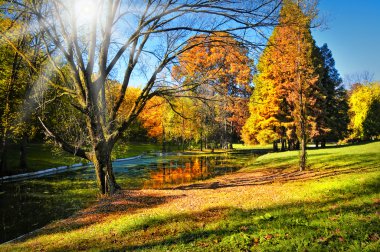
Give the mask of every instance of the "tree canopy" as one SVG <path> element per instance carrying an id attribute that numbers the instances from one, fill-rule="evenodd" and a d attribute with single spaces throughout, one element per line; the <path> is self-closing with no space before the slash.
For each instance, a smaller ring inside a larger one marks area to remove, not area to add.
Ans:
<path id="1" fill-rule="evenodd" d="M 248 40 L 245 31 L 252 28 L 251 37 L 259 34 L 258 30 L 273 25 L 276 21 L 277 11 L 281 1 L 277 0 L 263 1 L 259 0 L 243 1 L 201 1 L 197 0 L 181 1 L 147 1 L 97 0 L 89 1 L 79 0 L 61 1 L 55 0 L 37 1 L 3 1 L 2 8 L 10 18 L 16 18 L 21 12 L 30 14 L 31 32 L 41 34 L 42 48 L 49 61 L 49 66 L 44 68 L 38 76 L 45 80 L 49 88 L 53 90 L 57 97 L 67 96 L 68 104 L 81 115 L 66 113 L 74 119 L 81 120 L 80 125 L 85 125 L 81 134 L 86 134 L 86 142 L 76 142 L 78 136 L 67 137 L 41 116 L 41 122 L 48 136 L 66 151 L 75 155 L 92 161 L 95 167 L 100 193 L 113 193 L 118 187 L 113 172 L 111 160 L 111 152 L 115 144 L 137 119 L 147 102 L 155 96 L 171 96 L 178 92 L 183 92 L 191 88 L 184 82 L 175 85 L 168 80 L 169 70 L 179 55 L 190 49 L 186 46 L 189 39 L 200 33 L 210 34 L 223 31 L 241 42 L 254 46 L 254 40 Z M 128 88 L 136 78 L 141 76 L 145 80 L 141 92 L 131 106 L 127 115 L 119 116 Z M 108 100 L 106 82 L 114 76 L 121 76 L 121 86 L 115 100 Z M 23 60 L 33 66 L 32 58 L 28 55 L 23 55 Z M 51 81 L 52 75 L 60 81 Z"/>

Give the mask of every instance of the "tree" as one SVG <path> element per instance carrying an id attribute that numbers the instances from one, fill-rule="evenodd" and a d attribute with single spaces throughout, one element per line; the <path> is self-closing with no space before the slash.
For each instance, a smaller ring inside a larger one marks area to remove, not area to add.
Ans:
<path id="1" fill-rule="evenodd" d="M 257 30 L 272 24 L 280 1 L 276 0 L 264 1 L 260 0 L 244 1 L 201 1 L 197 0 L 177 1 L 139 1 L 103 0 L 85 1 L 81 0 L 71 1 L 52 0 L 42 2 L 17 0 L 8 2 L 9 10 L 17 14 L 17 10 L 30 12 L 38 30 L 42 31 L 45 48 L 54 71 L 62 80 L 59 84 L 48 82 L 50 86 L 62 95 L 70 96 L 69 102 L 82 116 L 78 117 L 86 126 L 81 133 L 87 133 L 88 145 L 79 145 L 66 139 L 42 121 L 46 132 L 62 149 L 75 155 L 93 161 L 100 193 L 114 193 L 119 187 L 116 182 L 112 167 L 111 152 L 115 144 L 136 119 L 149 99 L 155 96 L 168 96 L 180 90 L 186 89 L 186 85 L 175 86 L 168 84 L 164 70 L 171 65 L 174 59 L 189 48 L 185 46 L 187 39 L 198 33 L 211 33 L 219 30 L 227 32 L 237 38 L 243 39 L 242 30 L 253 27 Z M 124 100 L 127 88 L 136 76 L 146 76 L 146 82 L 127 116 L 119 119 L 119 111 Z M 111 107 L 107 107 L 106 82 L 111 75 L 122 74 L 121 89 Z M 68 66 L 70 71 L 62 72 L 62 66 Z M 145 70 L 142 75 L 138 70 Z"/>
<path id="2" fill-rule="evenodd" d="M 318 56 L 318 51 L 310 31 L 310 24 L 315 10 L 308 5 L 308 1 L 289 1 L 284 2 L 280 14 L 279 25 L 275 27 L 267 48 L 260 59 L 258 66 L 258 74 L 255 78 L 255 89 L 251 101 L 250 109 L 251 115 L 245 127 L 244 138 L 254 142 L 265 142 L 274 141 L 274 148 L 277 150 L 276 139 L 280 138 L 283 150 L 284 146 L 283 138 L 287 136 L 290 140 L 297 136 L 297 141 L 301 144 L 300 165 L 300 170 L 304 170 L 306 166 L 306 145 L 311 133 L 317 126 L 316 118 L 322 110 L 317 101 L 321 102 L 324 98 L 321 94 L 320 85 L 320 76 L 322 69 L 322 65 Z"/>
<path id="3" fill-rule="evenodd" d="M 344 139 L 349 120 L 348 115 L 348 110 L 347 93 L 342 83 L 343 82 L 338 72 L 335 67 L 335 62 L 333 58 L 332 53 L 325 43 L 319 50 L 323 65 L 323 72 L 321 76 L 321 92 L 323 95 L 321 103 L 322 103 L 322 110 L 317 119 L 318 123 L 316 133 L 313 137 L 318 148 L 318 143 L 320 140 L 323 148 L 327 139 L 334 140 Z"/>
<path id="4" fill-rule="evenodd" d="M 249 107 L 250 115 L 243 128 L 242 137 L 245 143 L 254 144 L 258 143 L 263 144 L 270 142 L 274 142 L 274 148 L 276 151 L 276 147 L 275 141 L 281 138 L 280 130 L 281 128 L 281 121 L 284 121 L 285 117 L 280 118 L 281 116 L 281 110 L 280 108 L 281 102 L 284 98 L 276 88 L 276 80 L 274 78 L 279 70 L 274 68 L 279 64 L 276 57 L 276 51 L 278 48 L 273 46 L 278 32 L 276 27 L 271 37 L 269 38 L 268 45 L 264 50 L 257 65 L 258 74 L 255 75 L 254 80 L 254 90 L 250 99 Z"/>
<path id="5" fill-rule="evenodd" d="M 139 120 L 141 120 L 143 127 L 147 129 L 148 135 L 153 138 L 158 139 L 162 144 L 162 151 L 168 151 L 166 144 L 170 141 L 176 141 L 179 149 L 181 146 L 183 151 L 185 147 L 185 141 L 189 141 L 193 140 L 198 141 L 200 137 L 198 129 L 199 122 L 196 115 L 197 109 L 196 101 L 186 97 L 174 97 L 169 101 L 161 97 L 155 97 L 148 102 L 139 116 Z"/>
<path id="6" fill-rule="evenodd" d="M 248 56 L 247 48 L 227 33 L 216 33 L 209 35 L 199 35 L 191 39 L 187 46 L 191 48 L 179 56 L 179 64 L 173 67 L 173 71 L 174 77 L 184 83 L 203 83 L 192 91 L 202 96 L 211 105 L 212 101 L 217 102 L 217 106 L 220 108 L 214 123 L 218 123 L 221 130 L 220 135 L 221 145 L 228 147 L 228 142 L 232 146 L 234 132 L 239 135 L 246 116 L 244 109 L 247 105 L 248 98 L 250 94 L 251 72 L 252 61 Z M 201 125 L 205 125 L 204 121 Z"/>
<path id="7" fill-rule="evenodd" d="M 19 13 L 21 14 L 14 18 L 5 15 L 0 17 L 1 28 L 0 33 L 0 59 L 1 64 L 0 95 L 0 99 L 2 102 L 0 106 L 0 128 L 1 144 L 0 151 L 1 155 L 0 162 L 0 171 L 5 171 L 7 168 L 7 151 L 9 142 L 20 142 L 20 158 L 19 167 L 24 170 L 27 170 L 26 153 L 26 140 L 33 135 L 36 130 L 36 123 L 31 113 L 27 110 L 30 100 L 30 96 L 33 85 L 38 77 L 32 73 L 42 65 L 45 59 L 40 50 L 40 42 L 38 34 L 34 35 L 30 34 L 27 26 L 21 23 L 30 21 L 30 15 L 26 13 Z M 31 60 L 29 65 L 22 59 L 27 55 Z"/>
<path id="8" fill-rule="evenodd" d="M 349 110 L 350 120 L 349 129 L 351 132 L 349 138 L 353 140 L 356 139 L 364 140 L 368 140 L 372 138 L 376 138 L 380 136 L 380 83 L 372 83 L 365 85 L 358 85 L 353 89 L 350 97 L 349 98 L 349 104 L 350 108 Z"/>

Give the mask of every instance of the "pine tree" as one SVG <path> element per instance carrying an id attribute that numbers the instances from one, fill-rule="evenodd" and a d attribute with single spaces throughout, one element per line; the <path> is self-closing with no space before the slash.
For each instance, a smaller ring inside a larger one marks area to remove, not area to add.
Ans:
<path id="1" fill-rule="evenodd" d="M 318 134 L 320 135 L 315 139 L 317 147 L 320 140 L 322 147 L 324 147 L 326 140 L 336 140 L 343 139 L 346 131 L 347 133 L 347 128 L 349 120 L 348 115 L 348 109 L 347 92 L 342 84 L 342 80 L 335 66 L 335 62 L 333 58 L 331 50 L 328 47 L 325 43 L 319 50 L 320 56 L 323 62 L 323 72 L 321 80 L 321 89 L 325 97 L 323 105 L 323 125 L 326 129 Z"/>

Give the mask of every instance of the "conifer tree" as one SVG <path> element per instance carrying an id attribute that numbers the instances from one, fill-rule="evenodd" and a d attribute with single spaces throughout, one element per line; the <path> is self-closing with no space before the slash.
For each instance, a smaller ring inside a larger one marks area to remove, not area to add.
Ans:
<path id="1" fill-rule="evenodd" d="M 310 29 L 311 17 L 304 11 L 307 1 L 294 1 L 290 0 L 284 2 L 280 15 L 279 25 L 275 29 L 263 54 L 258 65 L 258 74 L 255 79 L 255 88 L 250 107 L 251 115 L 244 128 L 245 139 L 249 138 L 262 142 L 270 142 L 277 138 L 281 140 L 283 150 L 284 146 L 283 138 L 294 139 L 299 143 L 301 148 L 300 161 L 300 170 L 304 170 L 306 166 L 306 145 L 310 137 L 311 132 L 317 129 L 317 117 L 322 111 L 322 107 L 317 104 L 325 99 L 321 92 L 320 79 L 322 71 L 322 63 L 318 54 L 318 50 L 312 37 Z M 293 148 L 294 142 L 290 140 L 288 148 Z"/>

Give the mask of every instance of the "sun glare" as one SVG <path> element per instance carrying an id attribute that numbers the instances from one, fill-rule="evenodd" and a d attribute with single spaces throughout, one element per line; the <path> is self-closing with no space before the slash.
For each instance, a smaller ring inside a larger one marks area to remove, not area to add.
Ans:
<path id="1" fill-rule="evenodd" d="M 74 1 L 75 14 L 76 20 L 78 27 L 83 28 L 87 28 L 93 21 L 94 15 L 96 15 L 97 9 L 98 8 L 97 3 L 99 1 L 91 0 L 76 0 L 78 1 Z"/>

